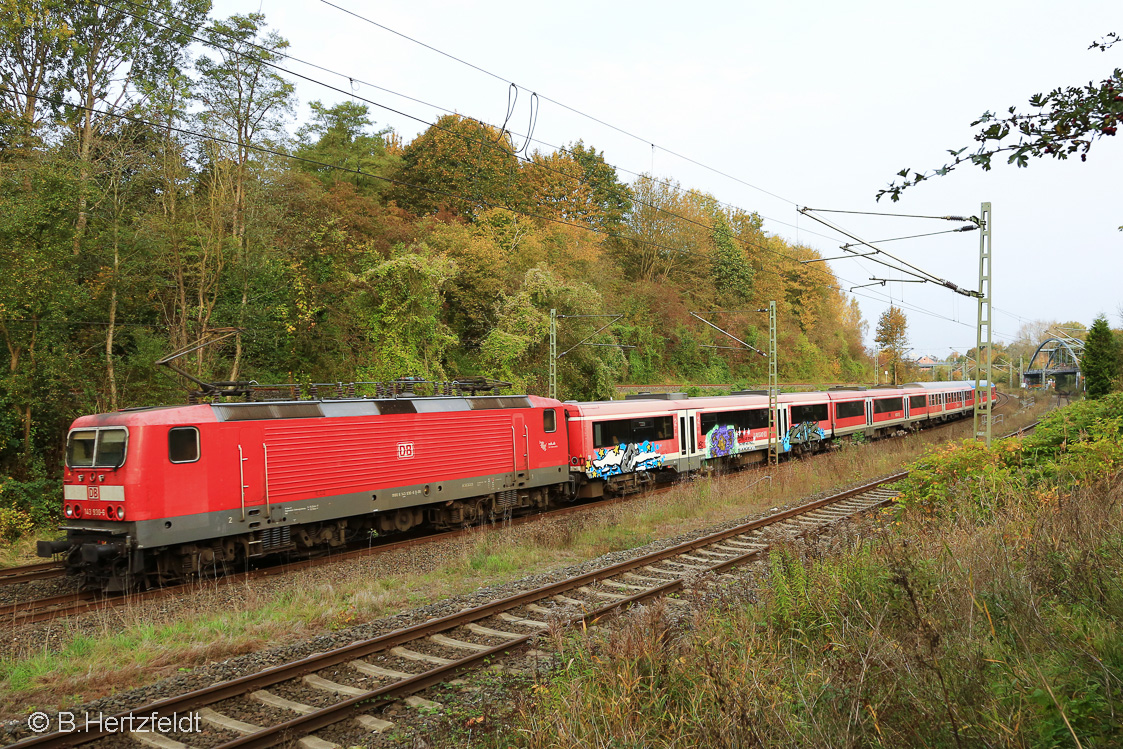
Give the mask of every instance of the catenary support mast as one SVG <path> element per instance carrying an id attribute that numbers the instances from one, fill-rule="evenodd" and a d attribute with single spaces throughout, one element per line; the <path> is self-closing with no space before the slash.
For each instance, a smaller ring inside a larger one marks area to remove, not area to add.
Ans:
<path id="1" fill-rule="evenodd" d="M 992 348 L 992 318 L 991 269 L 992 215 L 991 203 L 985 202 L 981 204 L 980 221 L 979 284 L 977 337 L 975 379 L 974 432 L 976 439 L 984 438 L 986 445 L 990 446 L 992 438 L 992 400 L 983 398 L 991 386 L 993 353 Z M 982 357 L 985 346 L 985 365 Z"/>

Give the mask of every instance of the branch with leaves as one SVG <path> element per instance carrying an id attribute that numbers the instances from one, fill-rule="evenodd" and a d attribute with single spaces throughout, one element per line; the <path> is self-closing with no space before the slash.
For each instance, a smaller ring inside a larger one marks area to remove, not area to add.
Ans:
<path id="1" fill-rule="evenodd" d="M 896 203 L 903 191 L 932 177 L 946 175 L 965 162 L 989 171 L 995 156 L 1007 153 L 1007 162 L 1023 168 L 1028 166 L 1030 157 L 1064 159 L 1078 155 L 1084 162 L 1094 142 L 1106 136 L 1114 136 L 1123 118 L 1123 69 L 1117 67 L 1111 75 L 1097 84 L 1090 82 L 1083 86 L 1058 88 L 1046 94 L 1036 94 L 1028 101 L 1033 110 L 1025 114 L 1012 105 L 1004 116 L 988 111 L 971 123 L 971 127 L 982 126 L 973 139 L 980 145 L 971 153 L 969 147 L 948 151 L 954 160 L 933 171 L 919 172 L 906 167 L 896 175 L 900 178 L 876 194 L 878 200 L 887 195 Z M 1106 51 L 1123 38 L 1112 32 L 1089 48 Z"/>

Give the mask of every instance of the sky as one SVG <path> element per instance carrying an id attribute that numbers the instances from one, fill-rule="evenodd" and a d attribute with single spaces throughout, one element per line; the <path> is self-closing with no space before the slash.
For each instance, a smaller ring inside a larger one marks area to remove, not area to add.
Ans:
<path id="1" fill-rule="evenodd" d="M 874 198 L 904 166 L 925 171 L 946 164 L 949 150 L 972 145 L 970 123 L 985 111 L 1023 105 L 1034 93 L 1101 80 L 1123 63 L 1123 49 L 1088 50 L 1090 43 L 1123 28 L 1123 3 L 1091 0 L 995 2 L 778 2 L 697 0 L 691 3 L 571 0 L 565 3 L 344 0 L 304 0 L 215 0 L 212 17 L 261 11 L 270 27 L 290 41 L 290 55 L 333 70 L 340 76 L 289 62 L 291 69 L 382 106 L 368 105 L 378 127 L 391 127 L 407 142 L 448 110 L 500 126 L 508 113 L 509 80 L 519 87 L 509 126 L 518 144 L 528 129 L 532 93 L 539 94 L 532 146 L 546 152 L 579 140 L 600 150 L 624 182 L 645 171 L 765 216 L 765 230 L 834 258 L 847 238 L 797 211 L 801 208 L 938 215 L 979 215 L 982 202 L 991 202 L 993 331 L 995 341 L 1012 341 L 1024 321 L 1073 320 L 1087 325 L 1102 312 L 1116 328 L 1122 324 L 1123 202 L 1118 199 L 1123 136 L 1096 142 L 1087 161 L 1033 161 L 1027 170 L 999 163 L 988 173 L 969 165 L 905 191 L 897 204 Z M 893 283 L 854 290 L 872 335 L 878 318 L 892 302 L 904 308 L 913 355 L 943 356 L 975 346 L 976 301 L 931 284 Z M 970 231 L 879 245 L 913 265 L 967 288 L 978 288 L 980 234 Z M 959 227 L 944 221 L 822 213 L 832 223 L 869 242 Z M 844 289 L 901 275 L 864 259 L 830 262 Z M 350 98 L 346 93 L 298 79 L 298 126 L 313 99 L 330 106 Z M 385 27 L 349 15 L 341 7 Z"/>

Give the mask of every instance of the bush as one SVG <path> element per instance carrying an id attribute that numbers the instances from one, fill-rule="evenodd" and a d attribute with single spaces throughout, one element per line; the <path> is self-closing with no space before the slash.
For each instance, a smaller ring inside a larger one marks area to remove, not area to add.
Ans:
<path id="1" fill-rule="evenodd" d="M 59 479 L 47 478 L 42 470 L 36 470 L 25 481 L 9 477 L 0 476 L 0 510 L 12 511 L 30 519 L 33 526 L 47 526 L 58 522 L 59 518 L 61 488 Z"/>
<path id="2" fill-rule="evenodd" d="M 14 508 L 0 507 L 0 539 L 10 543 L 16 541 L 23 535 L 32 531 L 35 526 L 30 516 L 25 512 Z"/>

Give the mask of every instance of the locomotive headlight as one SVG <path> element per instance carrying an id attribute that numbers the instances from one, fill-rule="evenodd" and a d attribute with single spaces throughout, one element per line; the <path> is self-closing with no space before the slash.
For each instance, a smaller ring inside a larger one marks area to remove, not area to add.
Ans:
<path id="1" fill-rule="evenodd" d="M 125 520 L 125 510 L 123 506 L 118 506 L 117 511 L 117 516 L 119 520 Z"/>
<path id="2" fill-rule="evenodd" d="M 64 514 L 67 518 L 72 516 L 72 509 L 71 507 L 68 503 L 64 508 Z"/>

